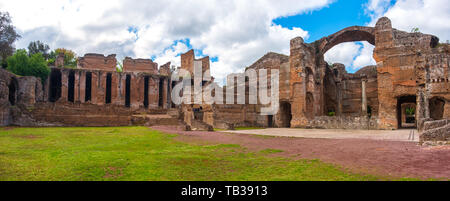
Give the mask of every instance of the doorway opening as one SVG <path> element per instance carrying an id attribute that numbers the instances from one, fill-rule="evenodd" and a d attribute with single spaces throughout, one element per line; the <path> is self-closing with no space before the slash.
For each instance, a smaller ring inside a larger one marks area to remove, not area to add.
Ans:
<path id="1" fill-rule="evenodd" d="M 16 78 L 12 77 L 8 86 L 9 90 L 9 101 L 11 105 L 15 105 L 16 103 L 16 92 L 18 88 L 18 80 L 17 82 Z"/>
<path id="2" fill-rule="evenodd" d="M 106 104 L 110 104 L 111 102 L 111 89 L 112 75 L 111 73 L 107 73 L 106 82 L 106 91 L 105 102 Z"/>
<path id="3" fill-rule="evenodd" d="M 131 106 L 130 102 L 131 84 L 131 77 L 130 75 L 126 75 L 126 79 L 125 96 L 125 105 L 126 107 L 130 107 Z"/>
<path id="4" fill-rule="evenodd" d="M 441 120 L 443 119 L 445 104 L 445 100 L 442 98 L 438 97 L 434 97 L 429 100 L 429 105 L 430 117 L 435 120 Z"/>
<path id="5" fill-rule="evenodd" d="M 85 92 L 85 102 L 91 101 L 92 87 L 92 74 L 91 72 L 87 72 L 86 75 Z"/>
<path id="6" fill-rule="evenodd" d="M 145 76 L 144 81 L 144 103 L 143 103 L 145 108 L 148 108 L 149 106 L 149 99 L 148 95 L 149 85 L 149 76 Z"/>
<path id="7" fill-rule="evenodd" d="M 61 84 L 62 86 L 61 79 L 61 71 L 58 69 L 52 69 L 50 77 L 50 83 L 49 96 L 49 100 L 50 102 L 54 102 L 58 101 L 61 96 Z"/>
<path id="8" fill-rule="evenodd" d="M 281 102 L 280 105 L 280 109 L 281 123 L 280 127 L 289 128 L 290 128 L 290 123 L 292 119 L 291 108 L 291 104 L 288 102 Z"/>
<path id="9" fill-rule="evenodd" d="M 416 128 L 417 123 L 416 122 L 416 96 L 414 95 L 409 95 L 405 96 L 402 96 L 397 98 L 397 114 L 398 128 Z"/>
<path id="10" fill-rule="evenodd" d="M 306 114 L 305 114 L 308 119 L 313 119 L 315 114 L 314 113 L 314 97 L 312 93 L 311 92 L 307 92 L 306 95 L 306 106 L 305 110 Z"/>
<path id="11" fill-rule="evenodd" d="M 268 127 L 271 128 L 273 127 L 273 115 L 268 115 Z"/>
<path id="12" fill-rule="evenodd" d="M 75 88 L 75 73 L 74 71 L 70 71 L 68 79 L 68 101 L 70 102 L 74 102 Z"/>
<path id="13" fill-rule="evenodd" d="M 159 83 L 159 89 L 158 93 L 159 91 L 158 95 L 159 93 L 158 105 L 159 107 L 163 107 L 164 87 L 164 78 L 160 78 Z"/>

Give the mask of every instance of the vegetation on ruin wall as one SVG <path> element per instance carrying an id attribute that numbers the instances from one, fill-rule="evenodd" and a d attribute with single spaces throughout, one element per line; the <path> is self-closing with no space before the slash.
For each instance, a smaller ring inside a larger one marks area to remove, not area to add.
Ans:
<path id="1" fill-rule="evenodd" d="M 265 150 L 258 152 L 251 152 L 237 145 L 192 145 L 179 142 L 173 139 L 176 135 L 163 134 L 145 127 L 115 127 L 111 128 L 16 128 L 12 129 L 0 128 L 0 180 L 74 180 L 78 181 L 89 180 L 377 180 L 383 178 L 353 174 L 338 167 L 315 160 L 298 160 L 272 156 L 282 150 Z"/>
<path id="2" fill-rule="evenodd" d="M 7 62 L 8 64 L 7 69 L 11 72 L 17 75 L 26 76 L 33 76 L 37 77 L 41 79 L 42 83 L 44 83 L 48 76 L 50 72 L 48 65 L 47 67 L 47 62 L 41 53 L 34 54 L 29 56 L 26 50 L 20 49 L 12 56 L 8 57 Z"/>

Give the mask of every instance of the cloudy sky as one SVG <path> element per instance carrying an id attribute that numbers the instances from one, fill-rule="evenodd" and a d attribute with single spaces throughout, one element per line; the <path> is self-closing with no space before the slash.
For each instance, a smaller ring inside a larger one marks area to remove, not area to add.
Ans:
<path id="1" fill-rule="evenodd" d="M 352 25 L 373 26 L 379 17 L 388 16 L 392 21 L 394 27 L 406 31 L 416 27 L 422 32 L 436 35 L 444 42 L 450 39 L 450 6 L 447 0 L 366 0 L 362 1 L 346 0 L 176 0 L 154 0 L 150 1 L 128 0 L 110 0 L 106 1 L 88 0 L 0 0 L 0 10 L 9 12 L 18 31 L 23 38 L 15 43 L 17 48 L 26 48 L 30 41 L 40 40 L 50 45 L 52 49 L 62 47 L 74 50 L 80 56 L 89 53 L 116 54 L 120 61 L 125 55 L 137 58 L 150 58 L 162 65 L 170 60 L 175 65 L 181 64 L 179 55 L 193 48 L 198 58 L 209 54 L 211 58 L 211 73 L 220 81 L 229 73 L 241 71 L 269 51 L 289 54 L 289 40 L 297 36 L 302 36 L 308 43 Z M 339 44 L 326 54 L 326 61 L 345 63 L 348 71 L 353 72 L 364 66 L 374 64 L 372 57 L 373 46 L 365 42 Z"/>

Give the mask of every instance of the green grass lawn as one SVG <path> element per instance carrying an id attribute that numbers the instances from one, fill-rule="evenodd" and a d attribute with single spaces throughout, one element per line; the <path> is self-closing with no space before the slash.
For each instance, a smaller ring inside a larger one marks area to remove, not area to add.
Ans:
<path id="1" fill-rule="evenodd" d="M 282 150 L 265 150 L 258 152 L 251 152 L 237 145 L 193 145 L 180 142 L 174 140 L 175 135 L 164 134 L 145 127 L 111 127 L 107 128 L 17 128 L 9 130 L 0 127 L 0 180 L 73 180 L 77 181 L 94 180 L 203 180 L 209 181 L 214 180 L 339 180 L 377 180 L 382 178 L 376 176 L 352 174 L 333 165 L 324 163 L 317 160 L 298 160 L 272 156 Z"/>

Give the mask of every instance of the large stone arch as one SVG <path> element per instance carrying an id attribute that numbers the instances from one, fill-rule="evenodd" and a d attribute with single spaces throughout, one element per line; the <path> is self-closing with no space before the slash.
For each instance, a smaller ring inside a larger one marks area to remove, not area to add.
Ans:
<path id="1" fill-rule="evenodd" d="M 324 54 L 333 47 L 341 43 L 350 42 L 362 41 L 366 41 L 371 44 L 375 45 L 375 32 L 373 27 L 356 26 L 352 26 L 341 30 L 333 34 L 323 38 L 319 40 L 319 53 Z"/>

